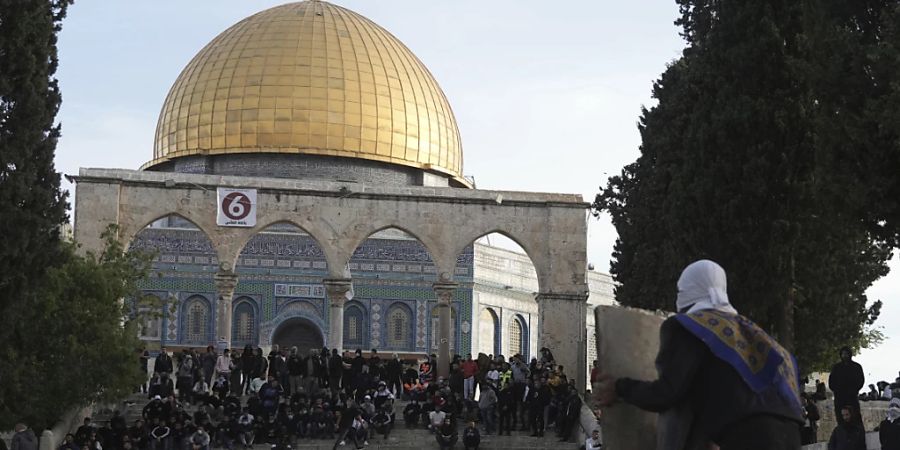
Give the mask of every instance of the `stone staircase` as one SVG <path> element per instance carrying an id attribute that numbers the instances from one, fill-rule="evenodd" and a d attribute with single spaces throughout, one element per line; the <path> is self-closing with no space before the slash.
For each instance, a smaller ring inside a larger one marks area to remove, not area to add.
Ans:
<path id="1" fill-rule="evenodd" d="M 368 449 L 439 449 L 433 433 L 421 427 L 410 429 L 404 425 L 401 412 L 406 403 L 397 401 L 395 405 L 397 422 L 386 441 L 382 435 L 370 436 Z M 480 450 L 505 449 L 577 449 L 584 442 L 559 442 L 553 430 L 548 430 L 544 437 L 531 437 L 528 431 L 512 431 L 510 436 L 485 435 L 482 431 Z M 147 402 L 146 396 L 136 394 L 126 399 L 119 407 L 129 427 L 137 420 L 141 418 L 142 409 Z M 331 449 L 335 441 L 324 439 L 317 440 L 299 439 L 291 448 L 305 450 Z M 96 407 L 92 419 L 96 426 L 106 425 L 112 416 L 113 406 Z M 270 450 L 270 444 L 256 444 L 253 450 Z M 454 448 L 464 449 L 461 441 L 463 424 L 461 422 L 459 432 L 460 439 Z M 353 449 L 353 442 L 348 440 L 342 449 Z M 193 412 L 195 408 L 185 405 L 189 412 Z M 219 418 L 211 413 L 213 421 L 217 422 Z M 235 450 L 241 450 L 239 445 Z"/>

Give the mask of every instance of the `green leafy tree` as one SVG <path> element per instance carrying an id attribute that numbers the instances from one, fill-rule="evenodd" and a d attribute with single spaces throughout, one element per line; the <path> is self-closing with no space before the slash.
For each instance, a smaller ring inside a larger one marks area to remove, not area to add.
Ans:
<path id="1" fill-rule="evenodd" d="M 12 302 L 20 300 L 22 293 L 40 284 L 41 274 L 61 261 L 63 252 L 59 246 L 60 228 L 67 220 L 67 194 L 60 190 L 60 175 L 54 170 L 53 157 L 61 127 L 54 120 L 61 102 L 61 96 L 54 74 L 57 68 L 57 36 L 71 0 L 30 1 L 0 0 L 0 234 L 5 242 L 0 248 L 0 313 Z"/>
<path id="2" fill-rule="evenodd" d="M 884 201 L 899 185 L 883 166 L 900 158 L 900 140 L 896 120 L 897 70 L 896 35 L 897 1 L 867 2 L 861 8 L 830 0 L 792 2 L 678 0 L 686 49 L 652 87 L 658 105 L 643 111 L 639 127 L 642 137 L 641 156 L 608 182 L 594 201 L 595 213 L 609 212 L 619 234 L 610 271 L 620 284 L 615 294 L 622 304 L 646 308 L 673 309 L 677 277 L 687 263 L 705 257 L 720 262 L 729 274 L 729 295 L 738 310 L 770 330 L 784 344 L 795 351 L 805 370 L 822 369 L 834 360 L 838 346 L 859 345 L 878 337 L 867 329 L 877 317 L 881 303 L 868 304 L 865 289 L 888 271 L 885 263 L 896 240 L 896 200 Z M 872 176 L 882 177 L 883 185 L 872 185 Z"/>
<path id="3" fill-rule="evenodd" d="M 135 252 L 124 253 L 120 243 L 115 240 L 115 231 L 112 227 L 106 234 L 106 246 L 102 254 L 78 255 L 74 245 L 64 244 L 61 248 L 63 262 L 57 267 L 50 268 L 42 286 L 31 295 L 10 306 L 10 314 L 0 318 L 0 325 L 9 328 L 8 339 L 0 349 L 0 429 L 10 429 L 15 421 L 24 420 L 36 429 L 53 425 L 68 411 L 94 402 L 119 400 L 132 391 L 142 380 L 135 353 L 140 344 L 137 338 L 137 320 L 127 320 L 127 307 L 123 299 L 138 297 L 136 283 L 147 275 L 150 265 L 148 256 Z"/>

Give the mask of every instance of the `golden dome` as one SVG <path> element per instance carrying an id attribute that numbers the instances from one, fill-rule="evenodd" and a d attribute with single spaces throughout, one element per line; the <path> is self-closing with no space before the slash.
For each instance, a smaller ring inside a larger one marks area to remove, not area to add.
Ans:
<path id="1" fill-rule="evenodd" d="M 449 103 L 432 75 L 408 48 L 380 26 L 350 10 L 316 0 L 282 5 L 257 13 L 228 28 L 203 48 L 179 75 L 166 98 L 157 125 L 153 160 L 144 165 L 144 169 L 182 156 L 248 153 L 310 154 L 358 158 L 405 165 L 443 173 L 469 187 L 462 177 L 462 153 L 457 125 Z"/>

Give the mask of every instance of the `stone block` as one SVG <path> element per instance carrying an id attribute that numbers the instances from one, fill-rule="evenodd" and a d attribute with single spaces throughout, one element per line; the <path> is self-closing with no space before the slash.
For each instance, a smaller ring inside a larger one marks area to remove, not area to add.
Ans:
<path id="1" fill-rule="evenodd" d="M 601 368 L 604 372 L 616 377 L 626 377 L 643 380 L 654 380 L 657 376 L 654 361 L 659 349 L 659 329 L 666 316 L 661 313 L 655 313 L 634 309 L 610 306 L 599 306 L 594 309 L 595 316 L 597 355 Z M 643 411 L 622 401 L 603 409 L 603 433 L 605 446 L 619 450 L 644 450 L 656 448 L 656 428 L 657 414 Z"/>

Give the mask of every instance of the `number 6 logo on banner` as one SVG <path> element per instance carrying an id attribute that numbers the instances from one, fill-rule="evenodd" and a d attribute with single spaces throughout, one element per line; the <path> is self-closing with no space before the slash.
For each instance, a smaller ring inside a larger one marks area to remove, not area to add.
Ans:
<path id="1" fill-rule="evenodd" d="M 217 216 L 217 225 L 229 227 L 252 227 L 256 225 L 256 207 L 257 191 L 254 189 L 246 189 L 224 188 L 217 188 L 218 195 Z"/>
<path id="2" fill-rule="evenodd" d="M 223 199 L 221 206 L 223 212 L 230 220 L 241 220 L 245 218 L 249 215 L 251 208 L 251 201 L 245 194 L 238 192 L 232 192 Z"/>

